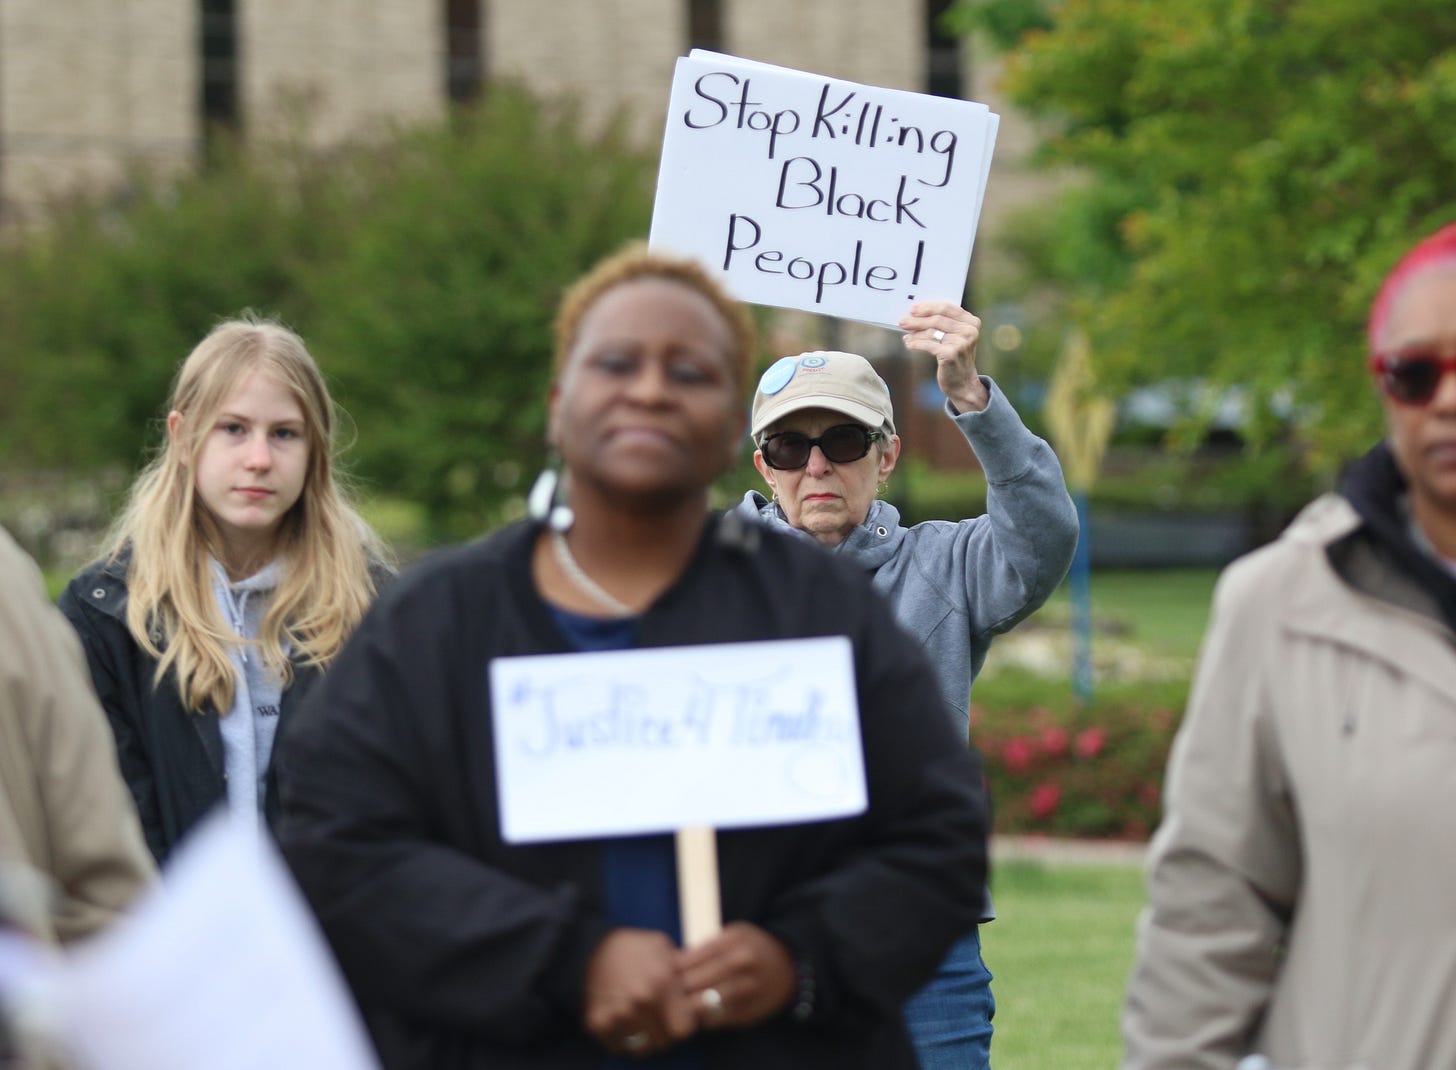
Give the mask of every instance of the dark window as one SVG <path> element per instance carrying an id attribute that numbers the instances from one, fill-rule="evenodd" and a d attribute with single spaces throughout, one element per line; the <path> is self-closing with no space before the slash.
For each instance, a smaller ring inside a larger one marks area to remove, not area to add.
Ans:
<path id="1" fill-rule="evenodd" d="M 962 97 L 961 50 L 959 40 L 945 31 L 942 25 L 942 17 L 954 4 L 956 0 L 925 0 L 926 8 L 927 92 L 933 95 L 955 98 Z"/>
<path id="2" fill-rule="evenodd" d="M 723 51 L 724 45 L 722 23 L 722 12 L 720 0 L 687 0 L 688 30 L 688 38 L 689 48 L 699 48 L 715 51 Z"/>
<path id="3" fill-rule="evenodd" d="M 239 124 L 238 94 L 237 29 L 235 0 L 200 0 L 201 112 L 205 152 L 213 146 L 220 133 L 236 129 Z"/>
<path id="4" fill-rule="evenodd" d="M 446 69 L 445 74 L 447 99 L 455 103 L 467 103 L 479 97 L 483 82 L 482 37 L 482 0 L 445 0 L 446 46 Z"/>

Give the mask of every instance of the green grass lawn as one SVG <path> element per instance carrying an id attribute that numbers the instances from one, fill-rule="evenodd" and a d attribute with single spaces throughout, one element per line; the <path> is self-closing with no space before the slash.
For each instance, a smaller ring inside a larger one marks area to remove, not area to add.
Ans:
<path id="1" fill-rule="evenodd" d="M 1121 1060 L 1120 1010 L 1133 957 L 1136 919 L 1145 902 L 1139 867 L 1017 860 L 1001 860 L 994 869 L 993 892 L 999 919 L 982 930 L 984 957 L 995 978 L 993 985 L 997 1006 L 991 1061 L 996 1070 L 1112 1070 Z M 1094 571 L 1091 581 L 1095 642 L 1127 642 L 1192 663 L 1205 628 L 1217 569 L 1186 570 Z M 998 697 L 1023 703 L 1063 681 L 1038 678 L 1023 671 L 996 674 L 997 649 L 993 646 L 977 697 L 994 703 Z M 1130 681 L 1099 684 L 1100 695 L 1146 692 L 1177 706 L 1171 695 L 1187 685 L 1174 680 L 1155 684 Z M 1065 583 L 1031 621 L 1029 626 L 1067 628 L 1071 613 Z"/>
<path id="2" fill-rule="evenodd" d="M 55 570 L 47 570 L 42 573 L 47 593 L 53 602 L 60 595 L 72 577 L 72 573 Z"/>
<path id="3" fill-rule="evenodd" d="M 1197 653 L 1208 619 L 1212 592 L 1219 573 L 1216 569 L 1180 570 L 1099 570 L 1091 578 L 1092 618 L 1092 655 L 1097 697 L 1142 706 L 1168 705 L 1179 708 L 1184 704 Z M 979 704 L 1004 707 L 1059 703 L 1072 695 L 1073 640 L 1068 585 L 1064 582 L 1041 609 L 996 642 L 976 683 L 975 698 Z"/>
<path id="4" fill-rule="evenodd" d="M 1105 628 L 1126 639 L 1160 649 L 1163 653 L 1194 656 L 1206 625 L 1211 595 L 1219 572 L 1215 569 L 1160 569 L 1156 570 L 1093 570 L 1090 583 L 1094 629 Z M 1064 621 L 1070 618 L 1069 585 L 1064 582 L 1035 617 Z"/>
<path id="5" fill-rule="evenodd" d="M 1121 1055 L 1119 1016 L 1126 980 L 1132 963 L 1135 920 L 1144 902 L 1140 870 L 1136 867 L 1012 860 L 996 865 L 992 888 L 999 919 L 982 929 L 983 955 L 994 976 L 993 989 L 997 1005 L 991 1064 L 998 1070 L 1110 1070 L 1118 1065 Z"/>

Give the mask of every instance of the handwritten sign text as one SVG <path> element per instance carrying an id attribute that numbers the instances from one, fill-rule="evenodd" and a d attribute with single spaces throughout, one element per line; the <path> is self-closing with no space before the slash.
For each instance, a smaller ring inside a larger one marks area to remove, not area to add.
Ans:
<path id="1" fill-rule="evenodd" d="M 735 826 L 789 823 L 855 814 L 865 807 L 865 787 L 850 645 L 844 636 L 600 653 L 503 658 L 491 662 L 490 678 L 503 835 L 514 842 L 665 831 L 692 825 Z"/>
<path id="2" fill-rule="evenodd" d="M 978 103 L 865 86 L 699 50 L 677 61 L 653 215 L 651 245 L 695 257 L 720 273 L 729 289 L 742 300 L 803 309 L 892 326 L 917 297 L 961 301 L 999 119 Z"/>

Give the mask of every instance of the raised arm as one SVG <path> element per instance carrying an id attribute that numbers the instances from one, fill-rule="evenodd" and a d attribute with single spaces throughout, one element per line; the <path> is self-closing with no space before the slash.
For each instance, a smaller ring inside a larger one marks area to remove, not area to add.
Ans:
<path id="1" fill-rule="evenodd" d="M 1048 444 L 1027 429 L 1007 398 L 990 378 L 978 373 L 975 361 L 981 321 L 965 310 L 945 302 L 921 302 L 901 322 L 907 348 L 931 353 L 937 359 L 937 382 L 947 399 L 946 412 L 966 439 L 987 479 L 986 515 L 963 520 L 954 529 L 938 525 L 924 531 L 925 538 L 951 546 L 949 553 L 916 554 L 923 568 L 936 570 L 935 582 L 962 593 L 973 636 L 990 636 L 1008 629 L 1037 609 L 1060 583 L 1069 568 L 1078 538 L 1078 520 L 1057 458 Z"/>

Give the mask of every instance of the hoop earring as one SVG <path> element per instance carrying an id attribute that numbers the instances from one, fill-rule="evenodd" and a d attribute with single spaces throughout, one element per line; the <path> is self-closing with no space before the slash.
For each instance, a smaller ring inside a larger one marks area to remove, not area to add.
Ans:
<path id="1" fill-rule="evenodd" d="M 541 471 L 527 495 L 527 515 L 531 520 L 544 525 L 552 531 L 563 534 L 570 530 L 574 523 L 574 514 L 569 505 L 558 500 L 562 481 L 554 462 L 548 462 L 548 466 Z"/>
<path id="2" fill-rule="evenodd" d="M 882 497 L 887 493 L 888 488 L 887 482 L 882 481 L 877 485 L 876 494 L 877 497 Z"/>

